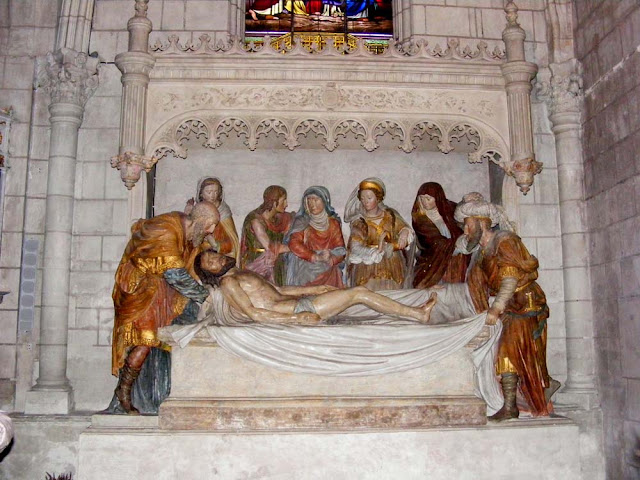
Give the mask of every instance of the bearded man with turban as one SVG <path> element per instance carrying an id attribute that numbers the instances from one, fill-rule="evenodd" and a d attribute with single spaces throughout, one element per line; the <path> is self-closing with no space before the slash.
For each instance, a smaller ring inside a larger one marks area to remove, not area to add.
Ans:
<path id="1" fill-rule="evenodd" d="M 487 323 L 493 325 L 500 319 L 503 325 L 496 365 L 496 373 L 500 375 L 505 405 L 490 419 L 501 420 L 519 417 L 519 410 L 515 400 L 518 386 L 531 411 L 533 416 L 548 416 L 552 411 L 550 398 L 560 385 L 549 376 L 546 360 L 547 322 L 549 311 L 544 292 L 536 281 L 538 274 L 538 259 L 530 254 L 519 236 L 508 230 L 491 230 L 498 224 L 506 225 L 504 213 L 501 207 L 487 202 L 481 197 L 468 197 L 456 207 L 455 219 L 463 224 L 467 252 L 475 251 L 467 281 L 476 312 L 487 311 Z M 489 297 L 496 297 L 490 306 Z"/>

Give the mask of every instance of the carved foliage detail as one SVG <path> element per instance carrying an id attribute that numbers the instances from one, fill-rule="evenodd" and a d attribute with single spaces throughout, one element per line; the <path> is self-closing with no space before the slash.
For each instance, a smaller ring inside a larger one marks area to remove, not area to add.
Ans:
<path id="1" fill-rule="evenodd" d="M 98 81 L 99 60 L 84 53 L 67 48 L 62 48 L 58 51 L 49 53 L 44 57 L 37 59 L 35 87 L 41 87 L 50 95 L 52 103 L 72 103 L 83 107 L 88 99 L 98 87 Z"/>
<path id="2" fill-rule="evenodd" d="M 329 111 L 338 110 L 394 112 L 400 110 L 404 112 L 426 112 L 453 113 L 476 116 L 480 118 L 492 118 L 496 116 L 494 103 L 481 97 L 475 98 L 465 97 L 449 92 L 424 92 L 404 89 L 339 87 L 331 82 L 327 85 L 293 89 L 287 88 L 243 87 L 202 87 L 188 93 L 165 92 L 153 101 L 156 108 L 163 112 L 171 112 L 207 109 L 238 109 L 271 111 L 276 110 L 303 110 Z"/>
<path id="3" fill-rule="evenodd" d="M 171 33 L 165 41 L 158 39 L 149 49 L 157 56 L 242 56 L 252 55 L 256 56 L 308 56 L 337 57 L 348 61 L 355 57 L 416 58 L 437 61 L 450 60 L 489 63 L 499 63 L 505 60 L 505 52 L 497 46 L 492 51 L 486 42 L 480 41 L 474 46 L 466 45 L 462 47 L 459 40 L 453 38 L 448 40 L 444 49 L 439 43 L 432 46 L 425 39 L 403 42 L 391 42 L 382 53 L 375 53 L 368 48 L 364 39 L 356 38 L 354 44 L 335 44 L 331 38 L 326 39 L 326 46 L 314 44 L 305 49 L 303 42 L 297 41 L 294 46 L 287 46 L 284 42 L 272 41 L 272 37 L 266 36 L 262 39 L 262 43 L 252 42 L 245 43 L 244 39 L 232 36 L 215 40 L 208 34 L 203 34 L 196 41 L 186 40 L 182 43 L 177 35 Z"/>

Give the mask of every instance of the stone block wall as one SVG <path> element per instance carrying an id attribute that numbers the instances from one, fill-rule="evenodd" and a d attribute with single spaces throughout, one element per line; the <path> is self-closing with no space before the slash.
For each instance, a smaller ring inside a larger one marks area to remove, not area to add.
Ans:
<path id="1" fill-rule="evenodd" d="M 461 44 L 474 46 L 480 40 L 486 41 L 491 51 L 497 46 L 503 49 L 502 32 L 506 24 L 503 0 L 410 0 L 410 26 L 403 29 L 404 37 L 408 31 L 413 37 L 427 40 L 431 46 L 439 44 L 444 48 L 450 38 L 459 39 Z M 546 24 L 544 13 L 545 0 L 521 0 L 516 2 L 519 9 L 519 22 L 526 33 L 526 43 L 527 59 L 542 65 L 548 64 L 548 54 Z"/>
<path id="2" fill-rule="evenodd" d="M 640 4 L 631 0 L 606 0 L 598 2 L 577 1 L 574 8 L 576 56 L 584 65 L 585 111 L 583 120 L 584 134 L 585 178 L 588 218 L 591 233 L 590 250 L 598 372 L 604 421 L 604 439 L 608 478 L 637 478 L 640 472 L 640 350 L 637 346 L 640 333 L 640 164 L 638 156 L 640 147 Z"/>
<path id="3" fill-rule="evenodd" d="M 44 202 L 40 187 L 44 186 L 46 193 L 46 177 L 49 139 L 48 114 L 46 106 L 39 94 L 33 93 L 33 82 L 36 56 L 43 55 L 53 48 L 57 21 L 57 2 L 42 0 L 23 2 L 0 0 L 0 108 L 13 107 L 14 117 L 10 137 L 10 146 L 6 181 L 0 252 L 0 289 L 10 292 L 0 306 L 0 409 L 14 410 L 24 397 L 24 392 L 31 386 L 33 366 L 38 336 L 37 322 L 28 322 L 20 329 L 18 316 L 22 251 L 23 242 L 29 238 L 40 239 L 44 226 Z M 36 281 L 36 298 L 39 298 L 40 281 Z M 39 265 L 42 266 L 42 245 L 40 245 Z"/>

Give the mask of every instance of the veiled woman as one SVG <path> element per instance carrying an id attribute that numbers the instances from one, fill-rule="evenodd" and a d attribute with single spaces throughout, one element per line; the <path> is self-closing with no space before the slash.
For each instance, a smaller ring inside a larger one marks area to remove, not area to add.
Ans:
<path id="1" fill-rule="evenodd" d="M 387 290 L 411 287 L 411 271 L 414 235 L 411 228 L 396 210 L 388 207 L 383 203 L 386 193 L 385 185 L 380 179 L 372 177 L 364 180 L 354 189 L 345 208 L 345 221 L 351 224 L 351 232 L 348 244 L 347 273 L 350 287 L 363 285 L 373 290 Z"/>
<path id="2" fill-rule="evenodd" d="M 454 218 L 456 203 L 447 199 L 441 184 L 433 182 L 426 182 L 419 189 L 412 210 L 412 224 L 416 237 L 416 244 L 417 248 L 413 284 L 413 288 L 428 288 L 441 283 L 453 283 L 464 282 L 469 259 L 468 255 L 453 255 L 458 237 L 463 233 Z"/>
<path id="3" fill-rule="evenodd" d="M 284 243 L 289 245 L 290 252 L 286 256 L 286 285 L 312 286 L 319 285 L 330 285 L 339 288 L 344 287 L 342 276 L 342 267 L 346 252 L 341 226 L 341 221 L 331 204 L 329 190 L 322 186 L 311 186 L 303 194 L 300 208 L 296 215 L 291 229 L 284 238 Z"/>
<path id="4" fill-rule="evenodd" d="M 185 213 L 189 214 L 195 202 L 207 201 L 213 203 L 217 208 L 220 215 L 220 221 L 216 227 L 213 235 L 207 237 L 206 241 L 198 251 L 202 251 L 211 248 L 215 249 L 217 252 L 233 258 L 238 262 L 240 253 L 240 246 L 237 231 L 233 219 L 231 210 L 224 200 L 223 188 L 219 179 L 214 177 L 204 177 L 198 183 L 196 197 L 190 199 L 185 207 Z"/>

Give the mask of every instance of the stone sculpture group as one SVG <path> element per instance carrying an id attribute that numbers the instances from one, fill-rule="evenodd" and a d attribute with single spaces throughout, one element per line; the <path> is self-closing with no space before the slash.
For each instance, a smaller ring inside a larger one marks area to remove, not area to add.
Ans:
<path id="1" fill-rule="evenodd" d="M 382 180 L 373 177 L 362 180 L 352 192 L 345 207 L 344 220 L 351 226 L 347 242 L 343 237 L 340 217 L 331 202 L 330 192 L 323 186 L 311 186 L 304 192 L 298 212 L 287 212 L 287 191 L 281 186 L 270 186 L 264 191 L 262 204 L 246 216 L 239 238 L 229 206 L 224 202 L 222 183 L 212 176 L 199 181 L 196 196 L 188 201 L 183 212 L 173 212 L 137 222 L 132 228 L 132 236 L 124 252 L 114 287 L 115 322 L 113 337 L 113 373 L 120 376 L 110 411 L 137 413 L 131 391 L 152 348 L 168 348 L 158 337 L 158 329 L 171 324 L 193 324 L 208 314 L 214 322 L 222 310 L 212 307 L 212 302 L 223 302 L 241 323 L 317 325 L 328 322 L 349 307 L 361 305 L 382 314 L 428 324 L 436 299 L 436 293 L 411 306 L 393 291 L 443 289 L 452 284 L 464 285 L 470 311 L 485 312 L 487 325 L 503 324 L 495 365 L 504 396 L 504 406 L 491 418 L 497 420 L 517 418 L 522 408 L 536 416 L 548 416 L 552 411 L 551 397 L 560 385 L 548 373 L 546 362 L 547 319 L 549 312 L 544 293 L 537 283 L 538 263 L 515 233 L 502 208 L 491 203 L 475 192 L 465 195 L 459 204 L 447 199 L 441 184 L 427 181 L 418 189 L 409 224 L 397 211 L 385 204 L 386 189 Z"/>

